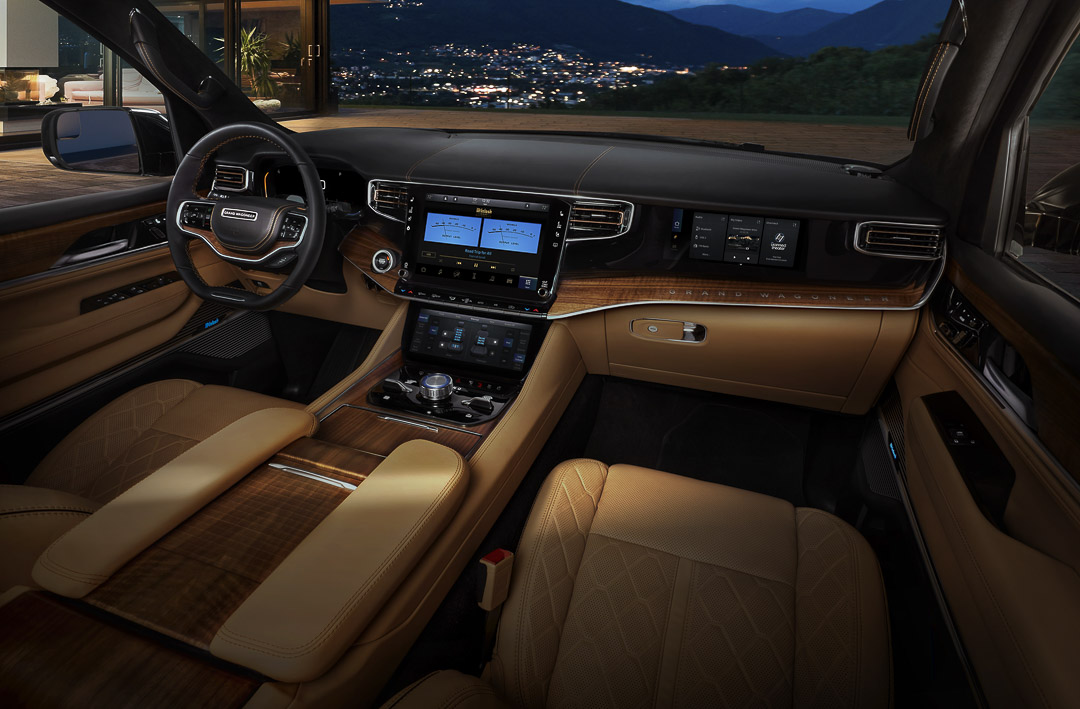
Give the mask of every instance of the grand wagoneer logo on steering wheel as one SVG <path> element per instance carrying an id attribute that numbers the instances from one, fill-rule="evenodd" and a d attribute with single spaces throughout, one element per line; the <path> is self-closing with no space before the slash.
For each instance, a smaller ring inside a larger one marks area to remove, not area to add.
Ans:
<path id="1" fill-rule="evenodd" d="M 257 213 L 253 211 L 231 208 L 226 208 L 221 210 L 221 216 L 226 218 L 250 221 L 255 221 L 259 217 Z"/>

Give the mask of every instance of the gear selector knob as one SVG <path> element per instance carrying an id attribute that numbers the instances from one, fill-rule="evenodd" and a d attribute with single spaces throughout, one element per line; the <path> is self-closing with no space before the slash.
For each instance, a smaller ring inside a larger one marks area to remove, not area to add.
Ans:
<path id="1" fill-rule="evenodd" d="M 419 395 L 421 399 L 433 402 L 439 402 L 449 399 L 453 391 L 453 380 L 451 376 L 441 373 L 433 373 L 423 376 L 419 383 Z"/>

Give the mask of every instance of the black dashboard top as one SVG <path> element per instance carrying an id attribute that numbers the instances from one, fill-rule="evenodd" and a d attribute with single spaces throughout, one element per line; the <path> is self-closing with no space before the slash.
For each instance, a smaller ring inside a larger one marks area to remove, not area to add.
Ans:
<path id="1" fill-rule="evenodd" d="M 367 179 L 383 179 L 622 199 L 639 203 L 729 211 L 764 212 L 778 216 L 846 220 L 882 220 L 943 226 L 948 216 L 938 207 L 891 179 L 851 175 L 839 164 L 822 159 L 771 154 L 727 148 L 581 135 L 449 132 L 432 130 L 383 128 L 348 128 L 299 134 L 296 139 L 314 158 L 346 163 Z"/>

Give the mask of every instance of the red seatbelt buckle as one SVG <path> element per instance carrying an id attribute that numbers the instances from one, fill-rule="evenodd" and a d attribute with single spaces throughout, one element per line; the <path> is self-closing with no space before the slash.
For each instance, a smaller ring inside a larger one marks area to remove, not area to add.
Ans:
<path id="1" fill-rule="evenodd" d="M 513 566 L 514 554 L 506 549 L 496 549 L 481 558 L 480 563 L 484 571 L 484 577 L 479 604 L 482 609 L 490 612 L 501 606 L 505 601 L 508 595 Z"/>

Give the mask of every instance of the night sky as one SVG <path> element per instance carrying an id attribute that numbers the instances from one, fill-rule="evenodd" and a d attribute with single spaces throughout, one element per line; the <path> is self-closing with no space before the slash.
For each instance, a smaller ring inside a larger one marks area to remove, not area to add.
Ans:
<path id="1" fill-rule="evenodd" d="M 776 12 L 781 12 L 806 7 L 810 7 L 838 12 L 856 12 L 876 3 L 880 0 L 736 0 L 732 2 L 725 2 L 721 0 L 624 0 L 632 3 L 663 10 L 669 10 L 708 4 L 734 4 L 742 6 Z"/>

